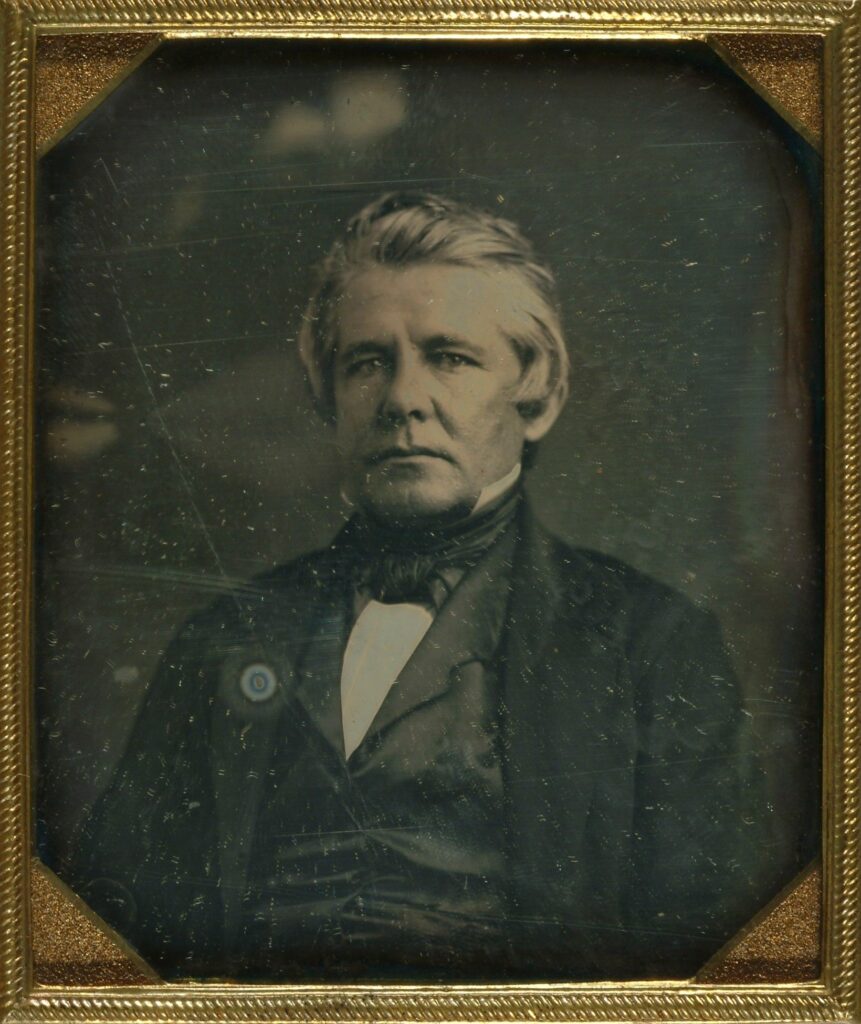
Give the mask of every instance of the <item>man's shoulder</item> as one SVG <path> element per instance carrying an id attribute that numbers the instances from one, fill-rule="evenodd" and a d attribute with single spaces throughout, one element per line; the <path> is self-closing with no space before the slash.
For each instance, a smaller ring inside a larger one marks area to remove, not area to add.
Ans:
<path id="1" fill-rule="evenodd" d="M 561 593 L 557 600 L 553 632 L 559 649 L 577 651 L 582 667 L 584 656 L 592 667 L 615 655 L 631 683 L 631 699 L 640 714 L 669 722 L 694 721 L 698 715 L 712 716 L 714 723 L 734 719 L 739 709 L 737 682 L 717 616 L 678 590 L 618 558 L 584 547 L 573 547 L 554 537 L 547 537 L 552 561 L 556 567 Z M 690 703 L 677 703 L 685 694 Z"/>
<path id="2" fill-rule="evenodd" d="M 680 634 L 720 632 L 713 614 L 700 606 L 680 590 L 619 558 L 587 547 L 573 546 L 544 530 L 545 542 L 555 574 L 559 596 L 557 606 L 563 618 L 574 616 L 589 619 L 601 632 L 622 634 L 627 643 L 651 649 L 669 644 Z"/>
<path id="3" fill-rule="evenodd" d="M 292 588 L 314 587 L 333 575 L 340 562 L 335 556 L 333 546 L 329 545 L 303 554 L 274 566 L 256 575 L 243 588 L 250 598 L 263 597 Z"/>
<path id="4" fill-rule="evenodd" d="M 563 588 L 576 594 L 586 590 L 592 597 L 616 604 L 630 604 L 639 606 L 645 601 L 655 607 L 678 606 L 692 610 L 696 608 L 692 600 L 675 587 L 658 579 L 618 557 L 594 549 L 569 544 L 554 534 L 544 531 L 551 559 L 558 573 Z"/>
<path id="5" fill-rule="evenodd" d="M 331 548 L 323 548 L 302 555 L 266 570 L 244 582 L 230 581 L 214 599 L 187 618 L 177 635 L 178 640 L 191 640 L 197 637 L 219 634 L 228 638 L 246 628 L 252 628 L 262 610 L 272 608 L 273 603 L 302 608 L 334 573 Z"/>
<path id="6" fill-rule="evenodd" d="M 564 600 L 595 605 L 597 609 L 627 610 L 635 616 L 649 618 L 674 612 L 677 616 L 706 614 L 687 596 L 677 589 L 618 557 L 584 546 L 572 545 L 539 525 L 538 530 L 549 554 L 555 580 L 546 582 L 560 590 Z M 302 602 L 308 595 L 324 589 L 333 579 L 343 577 L 345 571 L 343 553 L 336 542 L 282 563 L 256 576 L 247 583 L 222 597 L 217 606 L 233 612 L 239 603 L 253 609 L 254 604 L 289 597 Z"/>

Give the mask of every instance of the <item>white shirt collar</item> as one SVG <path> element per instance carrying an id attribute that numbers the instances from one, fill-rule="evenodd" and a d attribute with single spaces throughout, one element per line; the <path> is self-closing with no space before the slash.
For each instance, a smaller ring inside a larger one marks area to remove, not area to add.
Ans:
<path id="1" fill-rule="evenodd" d="M 506 475 L 483 488 L 470 514 L 474 515 L 484 507 L 511 488 L 520 477 L 522 466 L 519 461 Z"/>

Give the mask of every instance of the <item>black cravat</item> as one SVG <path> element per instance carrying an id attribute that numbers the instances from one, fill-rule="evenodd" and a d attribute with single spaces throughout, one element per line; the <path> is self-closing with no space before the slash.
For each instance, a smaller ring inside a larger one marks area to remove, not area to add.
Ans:
<path id="1" fill-rule="evenodd" d="M 521 488 L 515 487 L 475 515 L 462 516 L 452 521 L 402 525 L 396 528 L 365 516 L 357 517 L 351 525 L 348 540 L 354 558 L 354 582 L 358 589 L 366 589 L 375 600 L 389 603 L 410 601 L 437 605 L 440 586 L 447 586 L 440 571 L 451 568 L 468 568 L 473 566 L 503 533 L 515 515 L 521 495 Z"/>

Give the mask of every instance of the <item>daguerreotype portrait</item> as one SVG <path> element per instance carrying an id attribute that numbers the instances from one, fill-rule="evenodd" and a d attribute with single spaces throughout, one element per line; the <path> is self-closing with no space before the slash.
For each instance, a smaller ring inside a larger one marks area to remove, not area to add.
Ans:
<path id="1" fill-rule="evenodd" d="M 549 45 L 467 52 L 458 47 L 166 44 L 98 111 L 43 159 L 39 293 L 45 501 L 39 565 L 46 643 L 38 648 L 42 859 L 164 977 L 249 979 L 592 980 L 691 976 L 817 854 L 821 683 L 821 172 L 817 152 L 704 48 Z M 106 775 L 86 808 L 68 768 L 70 690 L 86 729 L 99 725 L 99 751 L 72 750 Z M 146 112 L 158 114 L 134 162 L 110 135 Z M 100 508 L 89 530 L 77 524 L 94 499 Z M 102 701 L 124 705 L 108 719 Z"/>
<path id="2" fill-rule="evenodd" d="M 528 8 L 555 30 L 432 36 L 432 11 L 373 33 L 333 10 L 326 31 L 239 3 L 228 33 L 204 4 L 178 35 L 159 14 L 34 6 L 28 46 L 33 77 L 19 97 L 14 42 L 8 44 L 7 131 L 24 103 L 23 166 L 4 164 L 18 257 L 7 262 L 9 350 L 13 470 L 20 473 L 19 590 L 7 590 L 24 645 L 3 634 L 23 673 L 8 693 L 20 751 L 8 778 L 8 843 L 22 959 L 6 1001 L 27 1019 L 561 1019 L 856 1019 L 853 804 L 858 792 L 853 686 L 852 494 L 857 310 L 844 296 L 858 259 L 856 149 L 840 77 L 857 48 L 858 18 L 835 4 L 764 4 L 757 39 L 746 7 L 716 4 L 713 13 L 650 10 L 654 33 L 623 31 L 629 12 L 582 7 L 604 30 L 565 32 L 561 13 Z"/>

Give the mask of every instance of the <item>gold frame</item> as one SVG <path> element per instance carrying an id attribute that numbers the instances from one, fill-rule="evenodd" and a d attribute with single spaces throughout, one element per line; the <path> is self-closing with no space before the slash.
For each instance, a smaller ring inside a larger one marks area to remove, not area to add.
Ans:
<path id="1" fill-rule="evenodd" d="M 277 1020 L 360 1021 L 588 1021 L 861 1021 L 859 938 L 861 843 L 861 713 L 859 709 L 859 661 L 861 657 L 861 5 L 851 0 L 293 0 L 0 0 L 3 224 L 2 303 L 2 477 L 0 481 L 0 951 L 0 1015 L 9 1022 Z M 529 38 L 701 38 L 714 32 L 815 34 L 824 37 L 825 98 L 827 378 L 827 544 L 825 800 L 823 973 L 819 981 L 787 984 L 714 985 L 680 982 L 457 986 L 373 985 L 253 986 L 194 984 L 117 988 L 33 988 L 30 943 L 29 873 L 30 869 L 29 750 L 31 664 L 33 417 L 33 311 L 34 73 L 36 37 L 44 33 L 103 33 L 113 31 L 152 33 L 167 37 L 236 36 L 421 38 L 431 33 L 459 40 Z"/>

